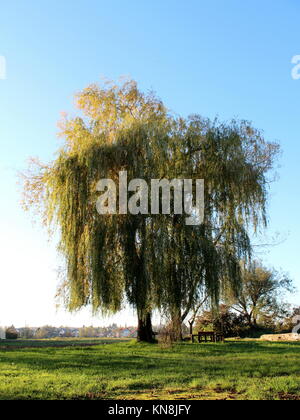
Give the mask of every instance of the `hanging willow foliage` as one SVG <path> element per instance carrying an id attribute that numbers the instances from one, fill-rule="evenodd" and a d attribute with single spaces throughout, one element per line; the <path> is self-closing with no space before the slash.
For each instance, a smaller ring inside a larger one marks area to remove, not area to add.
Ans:
<path id="1" fill-rule="evenodd" d="M 137 310 L 139 320 L 144 320 L 154 307 L 179 318 L 190 310 L 203 293 L 209 294 L 212 303 L 216 304 L 223 289 L 229 287 L 238 292 L 240 281 L 239 261 L 251 257 L 251 247 L 248 231 L 266 225 L 267 175 L 271 169 L 278 149 L 276 144 L 266 142 L 259 131 L 253 129 L 249 123 L 236 121 L 226 124 L 205 120 L 198 116 L 182 119 L 170 115 L 160 100 L 152 93 L 145 95 L 139 91 L 135 82 L 129 81 L 120 86 L 109 84 L 103 87 L 92 85 L 77 95 L 77 105 L 84 115 L 73 119 L 65 119 L 61 125 L 61 134 L 65 141 L 56 160 L 46 167 L 35 160 L 35 169 L 24 176 L 24 207 L 37 207 L 45 225 L 58 227 L 60 239 L 59 249 L 66 263 L 65 276 L 62 289 L 69 309 L 73 311 L 90 304 L 95 311 L 116 313 L 126 301 Z M 129 179 L 141 178 L 150 183 L 150 179 L 174 178 L 205 179 L 205 220 L 201 226 L 186 226 L 185 217 L 177 215 L 99 215 L 96 211 L 96 183 L 103 178 L 110 178 L 118 184 L 118 175 L 120 170 L 127 170 Z"/>

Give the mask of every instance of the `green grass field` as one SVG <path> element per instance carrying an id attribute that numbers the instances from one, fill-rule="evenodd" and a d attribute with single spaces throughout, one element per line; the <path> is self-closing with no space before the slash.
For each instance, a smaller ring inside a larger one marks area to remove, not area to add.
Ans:
<path id="1" fill-rule="evenodd" d="M 139 344 L 133 341 L 103 340 L 76 340 L 56 340 L 0 342 L 0 399 L 165 399 L 169 400 L 202 399 L 300 399 L 300 343 L 269 343 L 253 341 L 228 342 L 224 344 L 194 344 L 186 343 L 178 344 L 171 348 L 164 348 L 159 345 Z"/>

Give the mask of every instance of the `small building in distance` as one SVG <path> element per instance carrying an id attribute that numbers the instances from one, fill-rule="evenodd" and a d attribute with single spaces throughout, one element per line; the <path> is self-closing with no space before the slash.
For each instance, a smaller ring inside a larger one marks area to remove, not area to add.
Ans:
<path id="1" fill-rule="evenodd" d="M 6 335 L 5 330 L 4 328 L 0 327 L 0 340 L 2 340 L 6 339 Z"/>

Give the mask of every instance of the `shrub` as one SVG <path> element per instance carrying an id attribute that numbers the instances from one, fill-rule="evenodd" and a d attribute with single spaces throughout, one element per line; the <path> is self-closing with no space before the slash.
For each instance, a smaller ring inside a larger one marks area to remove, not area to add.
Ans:
<path id="1" fill-rule="evenodd" d="M 6 339 L 10 340 L 14 340 L 18 339 L 18 333 L 14 326 L 10 326 L 12 327 L 7 328 L 6 333 Z"/>
<path id="2" fill-rule="evenodd" d="M 244 337 L 249 334 L 249 327 L 247 327 L 246 321 L 243 316 L 231 311 L 229 307 L 225 305 L 221 305 L 219 309 L 219 313 L 215 313 L 212 311 L 205 311 L 202 315 L 198 317 L 196 321 L 196 325 L 195 329 L 198 331 L 213 330 L 219 333 L 221 333 L 226 337 L 238 337 L 236 336 Z"/>

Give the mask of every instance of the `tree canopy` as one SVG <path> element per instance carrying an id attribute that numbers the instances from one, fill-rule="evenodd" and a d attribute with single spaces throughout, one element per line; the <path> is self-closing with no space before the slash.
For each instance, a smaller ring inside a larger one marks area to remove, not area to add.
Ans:
<path id="1" fill-rule="evenodd" d="M 287 292 L 291 294 L 294 290 L 293 283 L 289 276 L 285 273 L 280 272 L 273 269 L 268 269 L 263 266 L 261 262 L 253 260 L 249 266 L 242 265 L 242 282 L 240 292 L 238 296 L 232 298 L 233 308 L 239 313 L 244 316 L 250 326 L 256 326 L 261 322 L 266 323 L 268 317 L 273 325 L 276 320 L 286 317 L 288 313 L 288 306 L 284 304 L 284 297 Z"/>
<path id="2" fill-rule="evenodd" d="M 45 165 L 34 159 L 30 170 L 24 176 L 24 207 L 37 209 L 43 223 L 49 227 L 57 227 L 60 239 L 59 251 L 64 257 L 65 269 L 60 291 L 69 310 L 77 310 L 87 305 L 106 313 L 116 313 L 127 303 L 137 310 L 139 324 L 139 339 L 151 340 L 151 311 L 156 308 L 181 321 L 204 293 L 209 296 L 211 303 L 217 305 L 221 290 L 230 287 L 237 294 L 241 284 L 240 260 L 249 260 L 251 256 L 249 229 L 256 231 L 267 224 L 268 175 L 278 151 L 278 144 L 265 141 L 261 132 L 245 121 L 222 123 L 217 120 L 211 121 L 196 115 L 185 118 L 172 115 L 154 93 L 143 94 L 132 80 L 123 84 L 91 85 L 75 97 L 81 115 L 61 121 L 61 132 L 64 142 L 54 161 Z M 128 214 L 100 215 L 96 212 L 97 182 L 105 177 L 119 183 L 119 171 L 127 171 L 128 179 L 143 179 L 148 182 L 152 179 L 204 179 L 204 221 L 198 226 L 187 226 L 183 215 L 174 214 L 174 208 L 169 215 L 157 214 Z"/>

